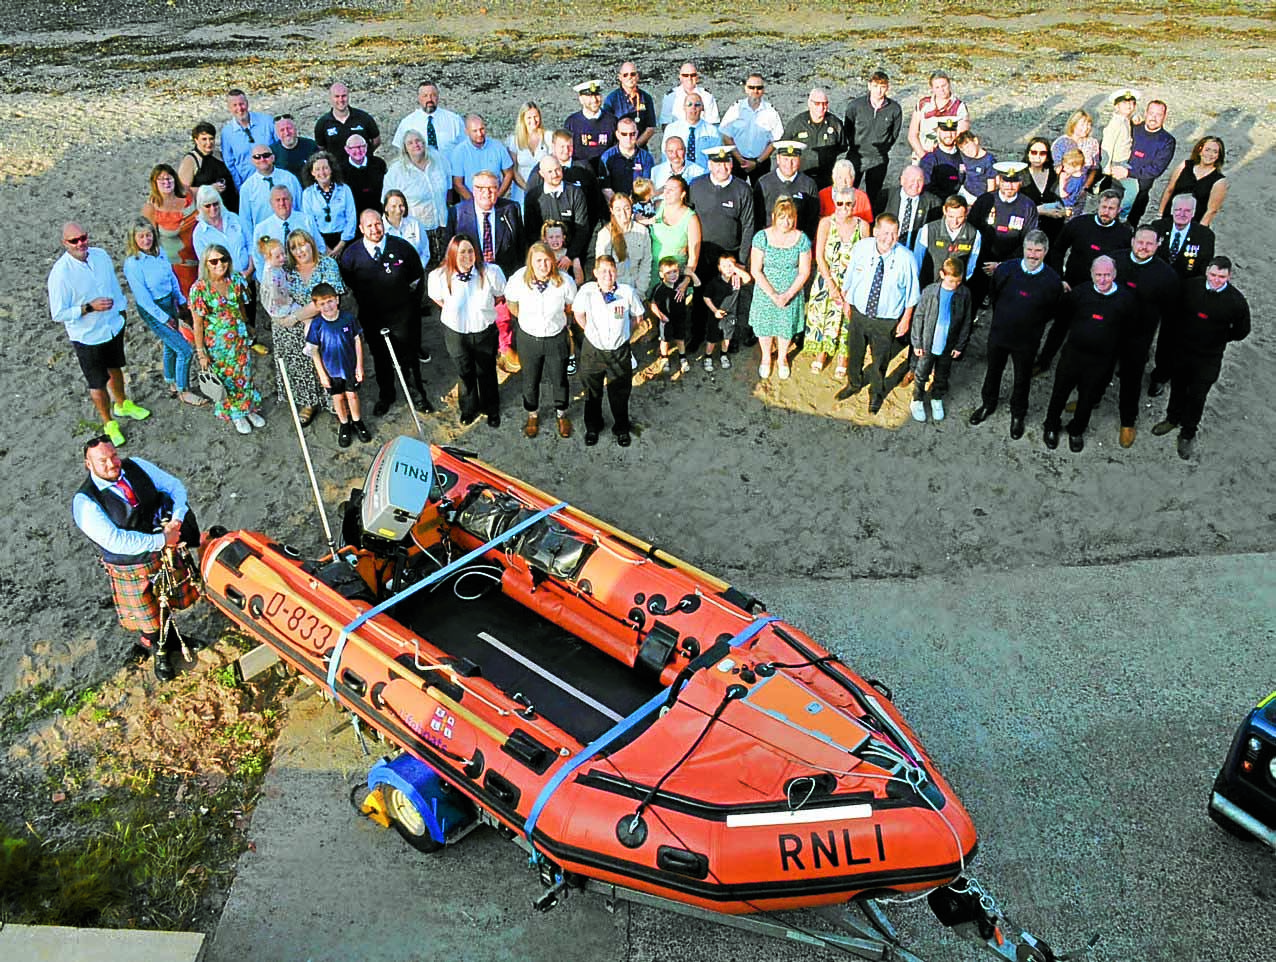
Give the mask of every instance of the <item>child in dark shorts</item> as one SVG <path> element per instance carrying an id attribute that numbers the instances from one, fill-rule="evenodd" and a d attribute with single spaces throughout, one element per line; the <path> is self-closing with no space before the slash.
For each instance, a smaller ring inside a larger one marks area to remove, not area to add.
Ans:
<path id="1" fill-rule="evenodd" d="M 360 406 L 357 392 L 364 378 L 362 330 L 354 316 L 341 310 L 338 296 L 331 284 L 319 283 L 312 291 L 311 300 L 320 313 L 312 320 L 305 342 L 315 347 L 312 356 L 319 381 L 332 398 L 334 409 L 339 421 L 338 445 L 348 447 L 355 432 L 364 443 L 372 441 L 372 434 L 360 419 Z"/>
<path id="2" fill-rule="evenodd" d="M 704 302 L 708 310 L 705 353 L 703 367 L 706 372 L 712 372 L 715 347 L 720 347 L 719 363 L 722 369 L 729 369 L 731 365 L 728 355 L 731 340 L 736 330 L 740 290 L 753 280 L 750 274 L 729 252 L 720 254 L 717 266 L 717 273 L 706 281 L 701 291 Z"/>
<path id="3" fill-rule="evenodd" d="M 658 275 L 660 279 L 650 294 L 649 301 L 651 313 L 659 323 L 659 350 L 658 373 L 668 373 L 671 365 L 671 346 L 677 349 L 679 357 L 679 369 L 682 374 L 690 370 L 690 364 L 685 355 L 686 347 L 685 343 L 692 300 L 690 292 L 679 292 L 679 285 L 684 275 L 682 267 L 676 258 L 670 256 L 661 258 L 658 265 Z"/>

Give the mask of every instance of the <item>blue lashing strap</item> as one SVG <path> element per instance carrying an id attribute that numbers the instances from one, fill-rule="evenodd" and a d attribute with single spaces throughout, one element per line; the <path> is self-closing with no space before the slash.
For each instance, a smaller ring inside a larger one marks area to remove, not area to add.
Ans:
<path id="1" fill-rule="evenodd" d="M 351 633 L 371 619 L 409 596 L 438 582 L 480 556 L 489 549 L 503 543 L 522 531 L 566 507 L 567 502 L 561 502 L 551 507 L 546 508 L 512 527 L 497 537 L 483 544 L 422 580 L 368 610 L 354 619 L 341 630 L 329 663 L 326 681 L 333 694 L 337 694 L 335 686 L 338 668 L 344 648 Z"/>
<path id="2" fill-rule="evenodd" d="M 530 841 L 538 819 L 554 793 L 573 773 L 597 754 L 642 722 L 646 717 L 672 699 L 674 686 L 687 683 L 676 680 L 668 689 L 663 690 L 586 746 L 563 765 L 542 789 L 535 802 L 524 825 L 524 833 Z M 734 648 L 750 640 L 767 625 L 777 620 L 777 616 L 767 615 L 753 620 L 730 640 L 729 647 Z"/>

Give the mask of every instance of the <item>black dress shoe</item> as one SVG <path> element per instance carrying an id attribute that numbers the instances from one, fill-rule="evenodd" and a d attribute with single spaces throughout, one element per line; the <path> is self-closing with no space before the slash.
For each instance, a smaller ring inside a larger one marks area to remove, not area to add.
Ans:
<path id="1" fill-rule="evenodd" d="M 1023 417 L 1012 416 L 1010 426 L 1010 438 L 1013 440 L 1018 440 L 1022 438 L 1025 432 L 1025 421 Z"/>
<path id="2" fill-rule="evenodd" d="M 372 411 L 373 415 L 377 417 L 384 416 L 390 409 L 392 401 L 378 400 L 374 405 Z"/>
<path id="3" fill-rule="evenodd" d="M 417 405 L 417 409 L 425 413 L 434 413 L 436 409 L 430 400 L 423 388 L 418 388 L 415 400 Z"/>
<path id="4" fill-rule="evenodd" d="M 490 428 L 499 428 L 501 422 L 501 418 L 499 413 L 487 415 L 487 423 Z"/>
<path id="5" fill-rule="evenodd" d="M 347 448 L 351 445 L 353 433 L 353 428 L 348 422 L 339 424 L 338 435 L 337 441 L 339 446 L 343 448 Z"/>
<path id="6" fill-rule="evenodd" d="M 1045 429 L 1043 433 L 1043 440 L 1047 448 L 1052 450 L 1057 448 L 1059 443 L 1059 431 L 1052 429 Z"/>
<path id="7" fill-rule="evenodd" d="M 354 430 L 358 436 L 361 442 L 366 443 L 371 442 L 373 438 L 372 434 L 360 419 L 352 422 Z"/>
<path id="8" fill-rule="evenodd" d="M 463 415 L 459 418 L 461 426 L 467 426 L 473 423 L 479 416 L 477 412 L 467 415 Z"/>
<path id="9" fill-rule="evenodd" d="M 421 346 L 418 351 L 418 358 L 421 363 L 429 363 L 432 359 L 432 355 L 428 348 Z"/>
<path id="10" fill-rule="evenodd" d="M 880 399 L 875 400 L 871 400 L 868 407 L 868 414 L 873 415 L 879 413 L 883 405 L 883 401 Z"/>
<path id="11" fill-rule="evenodd" d="M 162 682 L 167 682 L 173 680 L 176 676 L 176 672 L 171 663 L 168 652 L 160 652 L 155 655 L 154 659 L 153 668 L 156 679 Z"/>
<path id="12" fill-rule="evenodd" d="M 618 433 L 616 436 L 616 442 L 621 447 L 629 447 L 632 441 L 630 433 Z"/>
<path id="13" fill-rule="evenodd" d="M 982 405 L 973 411 L 969 417 L 969 423 L 973 426 L 977 425 L 985 421 L 995 411 L 995 407 L 991 406 Z"/>
<path id="14" fill-rule="evenodd" d="M 1180 435 L 1177 442 L 1177 453 L 1180 458 L 1186 461 L 1191 459 L 1194 452 L 1195 442 L 1195 438 L 1186 438 Z"/>
<path id="15" fill-rule="evenodd" d="M 1150 380 L 1148 386 L 1147 393 L 1149 397 L 1156 397 L 1160 396 L 1164 393 L 1165 383 L 1160 381 Z"/>
<path id="16" fill-rule="evenodd" d="M 126 664 L 142 664 L 151 656 L 152 652 L 151 648 L 144 646 L 140 644 L 134 643 L 130 651 L 126 657 Z"/>
<path id="17" fill-rule="evenodd" d="M 862 390 L 863 385 L 857 385 L 849 383 L 835 394 L 835 400 L 842 401 L 850 398 Z"/>
<path id="18" fill-rule="evenodd" d="M 1153 436 L 1163 436 L 1175 430 L 1179 425 L 1167 419 L 1156 424 L 1152 429 Z"/>
<path id="19" fill-rule="evenodd" d="M 599 439 L 599 435 L 597 432 L 587 431 L 585 435 L 585 445 L 591 447 L 597 445 Z"/>
<path id="20" fill-rule="evenodd" d="M 1080 434 L 1069 434 L 1069 447 L 1071 452 L 1076 453 L 1083 451 L 1085 444 L 1084 439 L 1084 435 Z"/>

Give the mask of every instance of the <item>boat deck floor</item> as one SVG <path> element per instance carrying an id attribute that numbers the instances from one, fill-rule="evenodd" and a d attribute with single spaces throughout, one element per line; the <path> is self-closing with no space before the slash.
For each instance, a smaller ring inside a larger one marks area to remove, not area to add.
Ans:
<path id="1" fill-rule="evenodd" d="M 658 680 L 625 665 L 493 589 L 474 601 L 458 598 L 449 579 L 432 592 L 406 600 L 396 617 L 430 644 L 454 656 L 467 659 L 479 667 L 481 675 L 510 696 L 521 695 L 537 713 L 585 744 L 642 705 L 662 688 Z M 474 588 L 474 578 L 463 583 L 466 590 Z"/>

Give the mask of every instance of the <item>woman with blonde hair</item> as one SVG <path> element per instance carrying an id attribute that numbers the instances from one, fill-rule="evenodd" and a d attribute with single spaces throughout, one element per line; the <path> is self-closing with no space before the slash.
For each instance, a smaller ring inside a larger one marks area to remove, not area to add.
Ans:
<path id="1" fill-rule="evenodd" d="M 541 159 L 550 153 L 549 139 L 543 127 L 540 108 L 529 100 L 520 107 L 516 120 L 514 131 L 505 143 L 514 163 L 514 178 L 508 194 L 508 199 L 522 206 L 529 177 Z"/>
<path id="2" fill-rule="evenodd" d="M 517 318 L 519 351 L 522 363 L 523 403 L 527 418 L 523 433 L 531 439 L 539 433 L 539 402 L 542 373 L 551 386 L 559 436 L 566 439 L 571 433 L 571 423 L 567 416 L 569 397 L 567 363 L 570 352 L 568 329 L 572 314 L 572 304 L 578 289 L 574 280 L 559 269 L 556 256 L 547 243 L 537 242 L 530 245 L 524 266 L 514 273 L 505 288 L 505 296 L 511 312 Z"/>
<path id="3" fill-rule="evenodd" d="M 1062 176 L 1063 157 L 1070 149 L 1079 149 L 1085 157 L 1086 191 L 1092 186 L 1099 173 L 1101 149 L 1100 141 L 1093 136 L 1094 123 L 1093 118 L 1087 111 L 1079 109 L 1070 115 L 1065 125 L 1064 134 L 1057 138 L 1051 146 L 1051 155 L 1057 172 Z"/>
<path id="4" fill-rule="evenodd" d="M 788 350 L 795 335 L 802 329 L 805 313 L 804 289 L 811 272 L 811 243 L 797 225 L 798 215 L 795 203 L 788 196 L 782 196 L 774 204 L 771 214 L 771 225 L 755 234 L 752 244 L 750 271 L 756 285 L 750 308 L 750 324 L 759 340 L 761 359 L 758 371 L 760 379 L 769 378 L 772 368 L 772 352 L 775 348 L 779 378 L 789 379 Z"/>
<path id="5" fill-rule="evenodd" d="M 249 434 L 253 428 L 263 428 L 267 424 L 260 414 L 261 396 L 254 386 L 252 356 L 247 325 L 249 298 L 246 280 L 233 269 L 229 251 L 220 244 L 211 244 L 204 252 L 201 262 L 199 278 L 191 287 L 189 297 L 194 329 L 196 356 L 203 370 L 211 370 L 222 383 L 226 395 L 214 405 L 214 414 L 219 418 L 230 422 L 240 434 Z"/>
<path id="6" fill-rule="evenodd" d="M 407 203 L 407 213 L 420 222 L 428 238 L 428 259 L 422 255 L 423 265 L 427 270 L 440 262 L 447 241 L 446 230 L 448 214 L 447 195 L 453 178 L 447 159 L 439 152 L 429 147 L 421 133 L 410 129 L 404 133 L 399 157 L 390 164 L 383 182 L 382 197 L 383 203 L 391 190 L 401 192 Z"/>
<path id="7" fill-rule="evenodd" d="M 851 249 L 855 243 L 871 235 L 871 226 L 855 214 L 859 192 L 852 187 L 838 186 L 832 188 L 833 213 L 820 219 L 817 229 L 814 250 L 817 273 L 806 309 L 806 330 L 804 352 L 814 355 L 810 369 L 817 374 L 827 366 L 830 354 L 836 354 L 835 376 L 841 379 L 847 375 L 849 352 L 850 321 L 845 312 L 842 282 L 850 262 Z"/>

